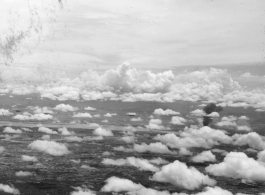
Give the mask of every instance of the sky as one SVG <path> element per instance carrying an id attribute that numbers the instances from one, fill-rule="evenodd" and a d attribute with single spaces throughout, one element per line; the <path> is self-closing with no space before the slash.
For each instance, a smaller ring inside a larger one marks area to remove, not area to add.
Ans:
<path id="1" fill-rule="evenodd" d="M 232 1 L 224 0 L 202 0 L 198 1 L 192 0 L 188 1 L 172 0 L 136 0 L 132 1 L 126 0 L 69 0 L 65 1 L 49 0 L 45 1 L 22 0 L 18 2 L 14 0 L 4 0 L 0 9 L 2 14 L 0 19 L 1 27 L 0 27 L 2 46 L 5 45 L 6 38 L 13 36 L 16 48 L 9 52 L 10 56 L 1 52 L 1 70 L 12 69 L 26 70 L 31 69 L 42 71 L 62 71 L 71 74 L 78 74 L 87 69 L 104 70 L 114 68 L 125 62 L 129 62 L 131 66 L 139 69 L 160 70 L 171 70 L 181 66 L 201 66 L 232 65 L 264 63 L 265 59 L 265 0 L 236 0 Z M 2 51 L 9 47 L 1 47 Z"/>

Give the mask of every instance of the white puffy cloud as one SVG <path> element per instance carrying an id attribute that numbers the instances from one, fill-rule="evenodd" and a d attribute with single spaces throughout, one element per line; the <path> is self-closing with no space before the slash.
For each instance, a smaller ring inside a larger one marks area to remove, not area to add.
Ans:
<path id="1" fill-rule="evenodd" d="M 239 117 L 239 118 L 231 116 L 227 117 L 222 117 L 221 121 L 216 124 L 217 126 L 230 128 L 241 131 L 251 131 L 251 128 L 246 123 L 242 124 L 242 121 L 244 121 L 248 120 L 248 118 L 244 116 Z M 241 121 L 241 125 L 240 123 Z"/>
<path id="2" fill-rule="evenodd" d="M 169 162 L 159 157 L 157 158 L 156 158 L 149 160 L 150 163 L 158 165 L 163 164 L 168 164 Z"/>
<path id="3" fill-rule="evenodd" d="M 29 113 L 25 112 L 22 114 L 18 114 L 13 117 L 13 119 L 22 120 L 37 120 L 39 121 L 44 120 L 48 120 L 53 119 L 53 116 L 52 115 L 40 113 L 41 114 L 33 114 L 33 115 Z"/>
<path id="4" fill-rule="evenodd" d="M 68 104 L 60 104 L 56 106 L 52 109 L 62 111 L 64 112 L 71 111 L 76 111 L 79 109 L 76 107 L 74 107 Z"/>
<path id="5" fill-rule="evenodd" d="M 135 136 L 124 136 L 120 138 L 122 139 L 120 140 L 122 140 L 127 143 L 133 143 L 135 138 L 133 137 Z"/>
<path id="6" fill-rule="evenodd" d="M 245 153 L 239 152 L 231 152 L 226 155 L 222 163 L 210 165 L 209 166 L 205 168 L 205 170 L 213 175 L 217 176 L 221 176 L 235 178 L 242 179 L 249 182 L 258 181 L 265 181 L 265 168 L 264 164 L 257 161 L 252 158 L 249 158 Z"/>
<path id="7" fill-rule="evenodd" d="M 136 116 L 137 114 L 133 112 L 128 112 L 130 113 L 126 113 L 126 115 L 131 116 Z"/>
<path id="8" fill-rule="evenodd" d="M 219 113 L 217 112 L 211 112 L 213 113 L 206 115 L 209 117 L 220 117 Z"/>
<path id="9" fill-rule="evenodd" d="M 135 151 L 140 153 L 149 152 L 153 153 L 170 154 L 177 154 L 174 152 L 170 151 L 166 145 L 164 145 L 160 142 L 155 142 L 157 143 L 150 143 L 148 146 L 146 143 L 138 144 L 134 144 L 134 149 Z"/>
<path id="10" fill-rule="evenodd" d="M 134 150 L 130 148 L 126 148 L 123 146 L 116 146 L 118 147 L 113 147 L 113 150 L 117 151 L 128 152 L 133 152 Z"/>
<path id="11" fill-rule="evenodd" d="M 260 150 L 264 150 L 265 148 L 265 143 L 260 135 L 255 132 L 249 132 L 251 133 L 240 135 L 242 134 L 236 134 L 231 137 L 234 139 L 234 145 L 238 145 L 242 146 L 243 145 L 247 145 L 252 148 L 255 149 Z"/>
<path id="12" fill-rule="evenodd" d="M 34 156 L 22 155 L 22 161 L 35 162 L 37 162 L 38 161 L 36 157 Z"/>
<path id="13" fill-rule="evenodd" d="M 126 179 L 122 179 L 114 176 L 109 178 L 106 181 L 106 183 L 101 190 L 101 191 L 106 192 L 115 192 L 130 191 L 134 191 L 139 190 L 144 187 L 140 184 L 136 184 L 132 182 L 133 181 Z"/>
<path id="14" fill-rule="evenodd" d="M 160 171 L 157 172 L 153 175 L 152 180 L 160 182 L 167 182 L 172 184 L 178 187 L 190 190 L 193 190 L 198 188 L 202 185 L 206 185 L 213 186 L 216 184 L 216 181 L 203 174 L 193 167 L 187 167 L 187 165 L 177 160 L 172 163 L 163 166 Z"/>
<path id="15" fill-rule="evenodd" d="M 216 160 L 216 158 L 214 154 L 213 155 L 211 151 L 204 151 L 202 152 L 201 153 L 196 155 L 197 156 L 192 157 L 192 159 L 190 159 L 194 162 L 198 162 L 200 163 L 207 162 L 215 162 Z"/>
<path id="16" fill-rule="evenodd" d="M 67 145 L 61 144 L 63 143 L 58 143 L 54 141 L 40 140 L 36 140 L 32 142 L 27 146 L 31 149 L 34 150 L 35 150 L 49 154 L 55 156 L 62 156 L 70 153 L 70 152 L 66 146 Z"/>
<path id="17" fill-rule="evenodd" d="M 18 134 L 22 134 L 23 133 L 22 130 L 18 129 L 17 130 L 10 127 L 5 127 L 3 133 L 7 133 Z"/>
<path id="18" fill-rule="evenodd" d="M 71 192 L 70 195 L 96 195 L 96 193 L 92 191 L 87 188 L 78 187 L 74 187 L 75 191 Z"/>
<path id="19" fill-rule="evenodd" d="M 135 122 L 139 121 L 143 121 L 144 120 L 140 117 L 136 118 L 131 118 L 130 121 Z"/>
<path id="20" fill-rule="evenodd" d="M 74 117 L 78 117 L 83 118 L 83 117 L 88 118 L 92 118 L 92 117 L 90 113 L 76 113 L 72 116 Z"/>
<path id="21" fill-rule="evenodd" d="M 167 115 L 165 116 L 172 115 L 178 115 L 181 113 L 172 110 L 170 109 L 162 110 L 164 109 L 158 108 L 160 109 L 155 109 L 154 112 L 154 114 L 159 115 Z"/>
<path id="22" fill-rule="evenodd" d="M 68 136 L 64 138 L 66 140 L 72 142 L 80 142 L 84 141 L 83 138 L 76 136 Z"/>
<path id="23" fill-rule="evenodd" d="M 187 122 L 187 120 L 182 117 L 177 116 L 173 116 L 171 119 L 171 123 L 175 125 L 185 125 L 183 124 Z"/>
<path id="24" fill-rule="evenodd" d="M 196 116 L 205 116 L 206 114 L 203 110 L 197 109 L 192 111 L 191 110 L 190 114 Z"/>
<path id="25" fill-rule="evenodd" d="M 35 107 L 30 107 L 31 111 L 32 109 L 34 113 L 37 114 L 42 114 L 40 113 L 45 114 L 49 113 L 47 114 L 53 114 L 54 113 L 50 108 L 46 107 L 42 107 L 42 108 L 37 106 Z"/>
<path id="26" fill-rule="evenodd" d="M 149 160 L 143 159 L 132 157 L 128 157 L 125 159 L 115 159 L 117 160 L 109 159 L 107 158 L 103 159 L 102 163 L 106 165 L 110 165 L 121 166 L 127 165 L 136 167 L 140 170 L 150 171 L 155 172 L 159 170 L 160 169 L 149 163 L 151 162 L 147 161 Z"/>
<path id="27" fill-rule="evenodd" d="M 93 111 L 97 109 L 92 107 L 87 106 L 89 107 L 85 107 L 84 110 Z"/>
<path id="28" fill-rule="evenodd" d="M 16 195 L 20 194 L 19 190 L 15 188 L 12 186 L 7 185 L 3 184 L 0 183 L 0 191 L 4 191 L 3 192 L 12 194 Z"/>
<path id="29" fill-rule="evenodd" d="M 65 136 L 70 135 L 74 134 L 74 132 L 67 131 L 69 130 L 65 127 L 61 127 L 63 128 L 58 128 L 58 132 L 59 132 L 63 135 L 67 135 Z"/>
<path id="30" fill-rule="evenodd" d="M 229 191 L 225 190 L 219 187 L 215 186 L 216 187 L 206 187 L 204 191 L 204 192 L 197 193 L 196 195 L 234 195 Z M 240 195 L 240 194 L 236 194 L 236 195 Z M 245 195 L 243 194 L 241 194 L 241 195 Z"/>
<path id="31" fill-rule="evenodd" d="M 23 177 L 32 176 L 33 174 L 33 173 L 26 171 L 19 171 L 14 174 L 18 177 Z"/>
<path id="32" fill-rule="evenodd" d="M 6 109 L 0 109 L 0 116 L 8 116 L 13 115 L 13 113 Z"/>
<path id="33" fill-rule="evenodd" d="M 111 130 L 106 129 L 99 127 L 93 131 L 93 134 L 100 136 L 113 136 L 113 134 Z"/>
<path id="34" fill-rule="evenodd" d="M 58 134 L 58 132 L 57 131 L 53 131 L 52 129 L 44 127 L 39 127 L 38 131 L 43 133 L 50 134 Z"/>
<path id="35" fill-rule="evenodd" d="M 150 119 L 149 123 L 150 124 L 146 125 L 146 128 L 153 130 L 168 130 L 171 129 L 162 125 L 162 121 L 159 119 Z"/>
<path id="36" fill-rule="evenodd" d="M 179 148 L 177 149 L 183 148 L 200 147 L 206 148 L 210 148 L 211 147 L 211 143 L 208 143 L 207 140 L 204 139 L 199 137 L 186 137 L 182 138 L 173 133 L 170 133 L 162 135 L 159 134 L 152 139 L 157 140 L 158 140 L 164 143 L 170 147 L 173 148 Z"/>

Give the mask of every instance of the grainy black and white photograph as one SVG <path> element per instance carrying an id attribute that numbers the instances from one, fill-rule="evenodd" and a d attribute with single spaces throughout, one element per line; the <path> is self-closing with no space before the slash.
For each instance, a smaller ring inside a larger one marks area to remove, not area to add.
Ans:
<path id="1" fill-rule="evenodd" d="M 179 195 L 265 195 L 265 0 L 0 0 L 0 195 Z"/>

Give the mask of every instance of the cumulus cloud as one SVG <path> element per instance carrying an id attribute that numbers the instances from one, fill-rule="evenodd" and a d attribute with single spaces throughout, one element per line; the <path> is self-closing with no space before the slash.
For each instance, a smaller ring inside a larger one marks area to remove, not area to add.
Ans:
<path id="1" fill-rule="evenodd" d="M 85 107 L 84 110 L 93 111 L 97 109 L 92 107 L 87 106 L 89 107 Z"/>
<path id="2" fill-rule="evenodd" d="M 36 157 L 34 156 L 22 155 L 22 161 L 31 162 L 37 162 L 38 161 Z"/>
<path id="3" fill-rule="evenodd" d="M 183 124 L 187 122 L 187 120 L 182 117 L 177 116 L 173 116 L 171 119 L 171 123 L 175 125 L 185 125 Z"/>
<path id="4" fill-rule="evenodd" d="M 44 127 L 39 127 L 38 131 L 43 133 L 50 134 L 58 134 L 58 132 L 57 131 L 53 131 L 52 129 Z"/>
<path id="5" fill-rule="evenodd" d="M 234 195 L 229 191 L 225 190 L 219 187 L 215 186 L 216 187 L 206 187 L 204 191 L 204 192 L 197 193 L 196 195 Z M 246 194 L 241 194 L 242 195 L 248 195 Z M 240 194 L 236 194 L 236 195 L 240 195 Z"/>
<path id="6" fill-rule="evenodd" d="M 63 128 L 58 128 L 58 132 L 59 132 L 63 135 L 67 135 L 65 136 L 70 135 L 74 134 L 74 132 L 67 131 L 69 130 L 65 127 L 61 127 Z"/>
<path id="7" fill-rule="evenodd" d="M 163 166 L 160 171 L 157 172 L 153 175 L 152 180 L 160 182 L 167 182 L 172 184 L 178 187 L 190 190 L 193 190 L 198 188 L 202 185 L 206 185 L 213 186 L 216 184 L 216 181 L 203 174 L 193 167 L 187 167 L 187 165 L 177 160 L 172 163 Z"/>
<path id="8" fill-rule="evenodd" d="M 171 129 L 162 125 L 162 121 L 159 119 L 150 119 L 149 123 L 150 124 L 146 125 L 146 128 L 153 130 L 169 130 Z"/>
<path id="9" fill-rule="evenodd" d="M 198 109 L 191 111 L 190 114 L 196 116 L 205 116 L 206 113 L 202 110 Z"/>
<path id="10" fill-rule="evenodd" d="M 52 109 L 62 111 L 64 112 L 71 111 L 76 111 L 79 109 L 76 107 L 74 107 L 68 104 L 60 104 L 58 105 Z"/>
<path id="11" fill-rule="evenodd" d="M 19 171 L 14 174 L 18 177 L 23 177 L 32 176 L 33 174 L 33 173 L 26 171 Z"/>
<path id="12" fill-rule="evenodd" d="M 251 133 L 240 135 L 242 134 L 236 134 L 231 137 L 234 139 L 234 145 L 238 145 L 242 146 L 243 145 L 247 145 L 252 148 L 255 149 L 260 150 L 264 150 L 265 148 L 265 143 L 260 135 L 255 132 L 249 132 Z"/>
<path id="13" fill-rule="evenodd" d="M 118 147 L 113 147 L 113 150 L 117 151 L 128 152 L 133 152 L 135 151 L 131 148 L 126 148 L 123 146 L 116 146 Z"/>
<path id="14" fill-rule="evenodd" d="M 205 168 L 205 170 L 213 175 L 218 176 L 222 176 L 227 177 L 236 178 L 244 180 L 248 182 L 259 181 L 265 181 L 265 168 L 264 164 L 260 163 L 260 162 L 248 157 L 245 153 L 239 152 L 231 152 L 226 155 L 222 163 L 210 165 L 209 166 Z"/>
<path id="15" fill-rule="evenodd" d="M 33 115 L 27 112 L 22 113 L 24 114 L 18 114 L 13 117 L 13 119 L 22 120 L 37 120 L 39 121 L 44 120 L 48 120 L 53 119 L 53 116 L 52 115 L 40 113 L 41 114 L 33 114 Z"/>
<path id="16" fill-rule="evenodd" d="M 10 127 L 5 127 L 3 133 L 7 133 L 18 134 L 22 134 L 23 133 L 22 130 L 18 129 L 17 130 Z"/>
<path id="17" fill-rule="evenodd" d="M 144 187 L 140 184 L 136 184 L 132 182 L 133 181 L 126 179 L 122 179 L 114 176 L 109 178 L 106 181 L 106 183 L 101 190 L 101 191 L 106 192 L 115 192 L 130 191 L 134 191 L 139 190 Z"/>
<path id="18" fill-rule="evenodd" d="M 146 143 L 138 144 L 134 144 L 134 149 L 135 151 L 140 153 L 149 152 L 153 153 L 170 154 L 176 154 L 176 152 L 170 151 L 167 146 L 161 143 L 161 142 L 158 142 L 154 143 L 150 143 L 148 146 Z"/>
<path id="19" fill-rule="evenodd" d="M 64 139 L 71 142 L 82 142 L 83 140 L 83 138 L 76 136 L 67 136 L 69 137 L 65 137 Z"/>
<path id="20" fill-rule="evenodd" d="M 155 109 L 154 112 L 154 114 L 159 115 L 167 115 L 165 116 L 172 115 L 178 115 L 181 113 L 172 110 L 170 109 L 162 110 L 164 109 L 158 108 L 160 109 Z"/>
<path id="21" fill-rule="evenodd" d="M 13 115 L 13 113 L 6 109 L 0 109 L 0 116 L 8 116 Z"/>
<path id="22" fill-rule="evenodd" d="M 136 116 L 137 114 L 133 112 L 128 112 L 130 113 L 126 113 L 126 115 L 131 116 Z"/>
<path id="23" fill-rule="evenodd" d="M 207 115 L 209 117 L 220 117 L 219 113 L 217 112 L 213 112 Z"/>
<path id="24" fill-rule="evenodd" d="M 125 137 L 121 137 L 121 141 L 122 140 L 127 143 L 133 143 L 134 141 L 134 136 L 123 136 Z"/>
<path id="25" fill-rule="evenodd" d="M 248 123 L 245 121 L 249 119 L 248 118 L 244 116 L 238 117 L 239 118 L 232 116 L 228 116 L 230 117 L 222 117 L 221 121 L 215 124 L 217 125 L 217 126 L 230 128 L 241 131 L 251 131 L 251 128 L 250 128 Z"/>
<path id="26" fill-rule="evenodd" d="M 92 191 L 87 188 L 78 187 L 74 187 L 75 191 L 71 192 L 70 195 L 96 195 L 96 193 Z"/>
<path id="27" fill-rule="evenodd" d="M 13 187 L 13 186 L 2 184 L 0 184 L 0 191 L 4 191 L 3 192 L 17 195 L 20 194 L 19 190 Z"/>
<path id="28" fill-rule="evenodd" d="M 157 158 L 156 158 L 149 160 L 150 163 L 158 165 L 163 164 L 168 164 L 169 162 L 159 157 Z"/>
<path id="29" fill-rule="evenodd" d="M 54 141 L 40 140 L 36 140 L 32 142 L 27 146 L 31 149 L 34 150 L 35 150 L 49 154 L 55 156 L 62 156 L 70 153 L 70 152 L 66 146 L 67 145 L 61 144 L 63 143 L 58 143 Z"/>
<path id="30" fill-rule="evenodd" d="M 107 158 L 103 159 L 102 163 L 106 165 L 110 165 L 121 166 L 127 165 L 136 167 L 140 170 L 150 171 L 155 172 L 159 170 L 160 169 L 151 164 L 148 160 L 144 159 L 137 158 L 133 157 L 128 157 L 125 159 L 115 159 L 117 160 L 109 159 Z"/>
<path id="31" fill-rule="evenodd" d="M 37 106 L 35 107 L 30 107 L 31 111 L 32 109 L 34 113 L 37 114 L 42 114 L 40 113 L 47 114 L 53 114 L 54 112 L 48 107 L 42 107 L 42 108 Z"/>
<path id="32" fill-rule="evenodd" d="M 88 118 L 92 118 L 92 117 L 90 113 L 76 113 L 72 116 L 74 117 L 78 117 L 83 118 L 83 117 Z"/>
<path id="33" fill-rule="evenodd" d="M 129 121 L 135 122 L 139 121 L 143 121 L 144 120 L 140 117 L 136 118 L 129 119 L 131 120 Z"/>
<path id="34" fill-rule="evenodd" d="M 5 150 L 6 149 L 2 146 L 0 146 L 0 154 L 2 154 Z"/>
<path id="35" fill-rule="evenodd" d="M 194 162 L 202 163 L 205 162 L 215 162 L 216 160 L 216 158 L 214 154 L 213 155 L 211 151 L 204 151 L 199 154 L 191 158 L 193 159 L 190 159 Z"/>
<path id="36" fill-rule="evenodd" d="M 177 136 L 177 135 L 173 133 L 170 133 L 162 135 L 159 134 L 152 139 L 157 140 L 158 140 L 172 148 L 179 148 L 177 149 L 183 148 L 200 147 L 206 148 L 210 148 L 211 147 L 211 143 L 208 143 L 207 140 L 204 139 L 199 137 L 198 138 L 194 137 L 186 137 L 182 138 Z"/>
<path id="37" fill-rule="evenodd" d="M 94 136 L 95 135 L 102 136 L 114 136 L 111 130 L 106 129 L 99 127 L 93 131 Z"/>

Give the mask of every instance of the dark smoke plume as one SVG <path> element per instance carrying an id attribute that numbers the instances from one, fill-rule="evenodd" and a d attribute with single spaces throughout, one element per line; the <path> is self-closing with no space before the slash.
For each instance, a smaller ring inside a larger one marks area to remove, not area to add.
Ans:
<path id="1" fill-rule="evenodd" d="M 213 112 L 220 112 L 224 109 L 220 106 L 216 106 L 216 104 L 212 103 L 207 104 L 204 108 L 203 107 L 204 112 L 208 115 L 212 113 Z M 213 120 L 212 118 L 208 116 L 204 116 L 203 118 L 204 118 L 203 122 L 203 126 L 209 126 Z"/>

